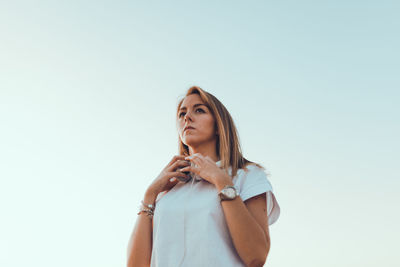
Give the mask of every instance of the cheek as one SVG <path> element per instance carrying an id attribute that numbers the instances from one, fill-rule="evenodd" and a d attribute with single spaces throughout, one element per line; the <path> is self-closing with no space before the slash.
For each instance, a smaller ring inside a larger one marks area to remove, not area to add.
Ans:
<path id="1" fill-rule="evenodd" d="M 213 118 L 211 117 L 207 118 L 206 117 L 203 123 L 204 127 L 205 128 L 207 132 L 213 133 L 214 129 L 215 122 Z"/>
<path id="2" fill-rule="evenodd" d="M 180 122 L 176 125 L 178 125 L 178 130 L 183 130 L 184 124 L 185 123 Z"/>

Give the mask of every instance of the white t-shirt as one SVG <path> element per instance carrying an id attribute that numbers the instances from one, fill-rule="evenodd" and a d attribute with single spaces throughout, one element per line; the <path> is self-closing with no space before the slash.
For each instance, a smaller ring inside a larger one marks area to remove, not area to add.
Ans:
<path id="1" fill-rule="evenodd" d="M 237 253 L 230 235 L 216 187 L 205 180 L 198 181 L 192 179 L 188 182 L 179 182 L 169 192 L 159 194 L 156 201 L 156 206 L 153 219 L 153 243 L 151 261 L 151 267 L 177 267 L 181 266 L 200 267 L 206 266 L 211 267 L 225 267 L 245 266 Z M 269 225 L 273 224 L 278 218 L 280 214 L 280 208 L 272 191 L 272 187 L 264 170 L 254 165 L 247 165 L 248 172 L 240 168 L 233 180 L 234 185 L 243 201 L 262 193 L 266 193 L 268 221 Z M 215 163 L 220 166 L 221 160 Z M 230 166 L 228 173 L 232 174 Z"/>

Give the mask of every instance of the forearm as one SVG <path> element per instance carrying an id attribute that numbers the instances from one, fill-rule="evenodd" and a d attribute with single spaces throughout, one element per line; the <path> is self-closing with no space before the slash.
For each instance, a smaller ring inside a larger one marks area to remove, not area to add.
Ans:
<path id="1" fill-rule="evenodd" d="M 264 231 L 250 213 L 241 198 L 239 196 L 233 200 L 221 201 L 221 203 L 232 240 L 237 251 L 240 257 L 247 266 L 262 266 L 265 261 L 269 250 L 270 244 L 269 238 L 266 236 Z M 216 185 L 218 191 L 222 190 L 225 185 L 233 185 L 232 180 L 226 181 Z"/>
<path id="2" fill-rule="evenodd" d="M 151 255 L 152 251 L 152 218 L 148 217 L 146 213 L 142 212 L 137 218 L 135 226 L 133 231 L 128 245 L 127 258 L 127 267 L 139 267 L 150 266 Z M 143 201 L 147 204 L 155 204 L 156 195 L 146 193 Z"/>

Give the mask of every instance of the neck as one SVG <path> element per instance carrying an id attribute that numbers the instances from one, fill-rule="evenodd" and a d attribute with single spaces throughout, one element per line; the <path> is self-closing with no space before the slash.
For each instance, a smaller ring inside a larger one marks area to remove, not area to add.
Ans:
<path id="1" fill-rule="evenodd" d="M 214 162 L 216 162 L 220 160 L 216 152 L 216 143 L 214 140 L 213 142 L 196 146 L 189 146 L 189 154 L 192 155 L 198 153 L 202 154 L 204 157 L 207 156 L 211 158 Z"/>

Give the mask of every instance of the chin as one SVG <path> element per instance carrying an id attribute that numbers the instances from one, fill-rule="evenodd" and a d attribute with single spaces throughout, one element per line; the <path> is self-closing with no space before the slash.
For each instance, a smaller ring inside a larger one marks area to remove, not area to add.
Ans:
<path id="1" fill-rule="evenodd" d="M 195 146 L 198 142 L 197 142 L 194 140 L 190 140 L 190 137 L 188 141 L 188 139 L 182 140 L 183 144 L 185 144 L 187 146 L 191 147 Z"/>
<path id="2" fill-rule="evenodd" d="M 202 140 L 199 140 L 199 138 L 195 136 L 186 136 L 182 139 L 181 139 L 183 143 L 187 146 L 196 146 L 194 145 L 198 144 L 202 142 Z"/>
<path id="3" fill-rule="evenodd" d="M 198 147 L 199 145 L 207 143 L 208 141 L 207 139 L 201 138 L 201 139 L 197 137 L 193 136 L 194 137 L 189 136 L 182 139 L 182 141 L 186 146 L 191 147 Z"/>

